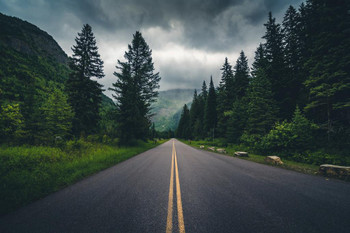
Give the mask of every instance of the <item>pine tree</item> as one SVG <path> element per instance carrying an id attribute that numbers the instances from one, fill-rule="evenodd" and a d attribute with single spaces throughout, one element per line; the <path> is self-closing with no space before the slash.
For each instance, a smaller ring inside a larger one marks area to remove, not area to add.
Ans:
<path id="1" fill-rule="evenodd" d="M 280 110 L 278 116 L 283 119 L 290 117 L 290 109 L 292 109 L 289 103 L 288 88 L 288 77 L 286 74 L 286 70 L 284 57 L 283 50 L 284 50 L 283 43 L 283 37 L 280 24 L 277 24 L 275 18 L 273 18 L 270 11 L 268 18 L 268 22 L 264 25 L 266 28 L 266 32 L 263 38 L 267 41 L 264 45 L 266 53 L 266 57 L 268 62 L 266 69 L 266 74 L 271 84 L 272 91 L 274 98 L 278 104 Z"/>
<path id="2" fill-rule="evenodd" d="M 203 81 L 201 92 L 198 97 L 198 118 L 194 124 L 194 135 L 200 138 L 204 138 L 205 136 L 205 127 L 203 123 L 204 121 L 205 107 L 207 99 L 208 93 L 207 86 L 205 81 Z"/>
<path id="3" fill-rule="evenodd" d="M 236 64 L 234 68 L 235 72 L 234 77 L 234 95 L 237 97 L 234 99 L 239 99 L 245 96 L 246 95 L 246 91 L 248 87 L 249 83 L 249 69 L 247 57 L 245 55 L 243 51 L 242 50 L 239 57 L 237 60 Z"/>
<path id="4" fill-rule="evenodd" d="M 299 104 L 303 104 L 304 100 L 302 93 L 302 84 L 305 80 L 303 73 L 303 59 L 302 55 L 303 55 L 302 49 L 305 49 L 301 40 L 300 27 L 300 16 L 294 7 L 290 6 L 286 12 L 283 21 L 283 28 L 282 30 L 284 38 L 284 52 L 285 56 L 286 66 L 287 73 L 285 74 L 288 78 L 286 81 L 289 88 L 287 89 L 289 98 L 288 99 L 288 106 L 290 107 L 288 115 L 292 115 L 292 108 Z"/>
<path id="5" fill-rule="evenodd" d="M 207 86 L 205 81 L 203 81 L 201 92 L 201 97 L 202 95 L 204 101 L 205 103 L 208 95 L 208 93 Z"/>
<path id="6" fill-rule="evenodd" d="M 227 134 L 226 132 L 228 142 L 238 143 L 240 138 L 242 135 L 246 126 L 247 116 L 247 99 L 248 98 L 244 97 L 239 99 L 238 100 L 237 98 L 233 104 L 232 110 L 226 113 L 229 117 L 227 124 Z"/>
<path id="7" fill-rule="evenodd" d="M 262 70 L 262 71 L 266 72 L 266 71 L 268 67 L 268 61 L 266 57 L 266 51 L 264 45 L 260 43 L 256 51 L 255 52 L 254 63 L 253 61 L 252 67 L 251 74 L 253 77 L 257 75 L 258 70 Z"/>
<path id="8" fill-rule="evenodd" d="M 159 73 L 154 73 L 154 65 L 152 59 L 152 51 L 147 44 L 141 33 L 137 31 L 133 36 L 132 42 L 124 56 L 127 62 L 122 62 L 118 60 L 118 65 L 116 68 L 121 71 L 113 73 L 117 77 L 117 81 L 113 84 L 114 88 L 111 89 L 117 94 L 113 96 L 117 100 L 119 131 L 122 144 L 123 143 L 127 143 L 132 139 L 146 139 L 151 123 L 150 119 L 152 115 L 151 112 L 151 103 L 153 103 L 158 95 L 157 88 L 159 88 L 159 83 L 160 79 Z"/>
<path id="9" fill-rule="evenodd" d="M 195 128 L 195 123 L 200 120 L 201 116 L 200 117 L 201 112 L 200 105 L 200 98 L 197 94 L 197 90 L 194 90 L 194 94 L 193 99 L 190 110 L 190 123 L 192 132 L 192 136 L 197 137 L 198 137 L 200 132 L 200 128 Z"/>
<path id="10" fill-rule="evenodd" d="M 260 137 L 266 134 L 271 128 L 277 119 L 276 115 L 277 111 L 276 103 L 275 103 L 271 89 L 271 85 L 265 73 L 261 70 L 257 70 L 255 77 L 252 80 L 248 92 L 248 98 L 249 102 L 247 108 L 247 112 L 248 118 L 245 132 L 249 135 L 254 135 Z"/>
<path id="11" fill-rule="evenodd" d="M 215 135 L 215 129 L 217 124 L 217 120 L 216 101 L 216 93 L 214 85 L 211 76 L 210 82 L 208 95 L 205 108 L 204 121 L 205 126 L 205 130 L 206 134 L 207 132 L 211 135 Z"/>
<path id="12" fill-rule="evenodd" d="M 332 1 L 326 0 L 317 1 L 309 0 L 307 7 L 307 26 L 306 31 L 309 36 L 310 56 L 306 64 L 306 66 L 309 72 L 309 76 L 305 82 L 310 97 L 310 101 L 307 105 L 305 109 L 307 113 L 323 130 L 327 142 L 339 143 L 339 147 L 345 147 L 349 148 L 350 132 L 349 128 L 350 123 L 349 119 L 350 109 L 350 55 L 349 51 L 350 45 L 350 32 L 349 28 L 350 22 L 350 16 L 348 10 L 350 7 L 349 1 L 339 0 Z"/>
<path id="13" fill-rule="evenodd" d="M 217 108 L 217 116 L 218 120 L 216 134 L 220 137 L 225 137 L 228 117 L 225 114 L 225 112 L 230 110 L 232 106 L 234 99 L 235 94 L 234 89 L 234 77 L 232 67 L 229 63 L 227 58 L 225 58 L 225 61 L 221 69 L 222 73 L 221 79 L 220 82 L 218 89 L 218 93 L 217 97 L 218 101 Z"/>
<path id="14" fill-rule="evenodd" d="M 183 108 L 183 109 L 179 123 L 176 133 L 177 137 L 183 138 L 186 139 L 191 139 L 191 127 L 190 112 L 186 104 L 185 104 Z"/>
<path id="15" fill-rule="evenodd" d="M 73 109 L 75 114 L 73 122 L 73 132 L 76 136 L 83 132 L 86 133 L 96 132 L 99 119 L 99 109 L 102 98 L 102 85 L 92 78 L 100 79 L 100 78 L 104 77 L 103 68 L 103 62 L 100 58 L 96 44 L 96 41 L 90 25 L 85 24 L 75 40 L 76 45 L 72 46 L 73 56 L 70 60 L 69 66 L 72 71 L 66 83 L 66 88 L 69 98 L 69 102 Z"/>

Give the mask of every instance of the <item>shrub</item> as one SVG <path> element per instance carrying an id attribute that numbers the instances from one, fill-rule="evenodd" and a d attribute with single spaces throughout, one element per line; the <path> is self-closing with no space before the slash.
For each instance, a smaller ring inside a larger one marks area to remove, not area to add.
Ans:
<path id="1" fill-rule="evenodd" d="M 281 154 L 290 156 L 294 153 L 298 152 L 302 152 L 306 150 L 312 149 L 313 141 L 313 131 L 317 128 L 315 124 L 311 123 L 308 119 L 304 117 L 298 107 L 297 107 L 295 111 L 294 116 L 291 122 L 284 121 L 281 123 L 277 123 L 274 127 L 267 135 L 263 137 L 261 141 L 260 148 L 265 152 L 281 153 Z"/>

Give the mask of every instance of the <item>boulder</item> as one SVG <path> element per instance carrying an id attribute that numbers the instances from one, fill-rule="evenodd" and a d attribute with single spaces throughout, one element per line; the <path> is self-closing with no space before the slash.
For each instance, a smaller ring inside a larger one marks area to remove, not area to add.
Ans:
<path id="1" fill-rule="evenodd" d="M 204 149 L 206 147 L 204 145 L 200 145 L 200 149 Z"/>
<path id="2" fill-rule="evenodd" d="M 265 160 L 264 158 L 265 162 L 266 162 L 277 165 L 282 165 L 283 163 L 280 158 L 281 157 L 275 156 L 267 156 L 266 158 L 265 156 Z"/>
<path id="3" fill-rule="evenodd" d="M 236 151 L 238 152 L 233 153 L 236 155 L 234 156 L 243 157 L 249 157 L 248 154 L 248 152 Z"/>
<path id="4" fill-rule="evenodd" d="M 223 148 L 217 148 L 216 151 L 220 153 L 226 154 L 227 153 L 225 149 Z"/>
<path id="5" fill-rule="evenodd" d="M 215 147 L 208 147 L 209 150 L 214 151 L 215 151 Z"/>
<path id="6" fill-rule="evenodd" d="M 322 164 L 324 165 L 320 165 L 319 172 L 321 174 L 325 176 L 332 177 L 334 177 L 344 179 L 350 179 L 350 167 L 348 166 L 340 166 L 328 164 Z"/>

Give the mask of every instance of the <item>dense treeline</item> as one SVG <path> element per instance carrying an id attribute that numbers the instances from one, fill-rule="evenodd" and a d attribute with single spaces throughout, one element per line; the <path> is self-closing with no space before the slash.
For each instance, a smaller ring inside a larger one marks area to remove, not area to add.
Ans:
<path id="1" fill-rule="evenodd" d="M 114 85 L 116 104 L 103 95 L 103 87 L 96 80 L 104 77 L 103 62 L 100 57 L 94 34 L 90 25 L 86 24 L 76 38 L 72 48 L 73 54 L 68 60 L 68 65 L 59 63 L 44 53 L 49 58 L 42 58 L 35 53 L 41 49 L 36 47 L 31 48 L 30 54 L 24 54 L 15 50 L 3 43 L 0 43 L 0 50 L 3 55 L 0 61 L 3 61 L 0 72 L 0 142 L 11 144 L 54 145 L 64 145 L 66 140 L 84 138 L 105 142 L 114 138 L 120 138 L 119 142 L 124 144 L 135 141 L 132 139 L 147 139 L 156 137 L 156 133 L 151 124 L 150 104 L 154 101 L 158 94 L 157 90 L 160 78 L 158 73 L 153 74 L 152 53 L 139 31 L 136 33 L 127 53 L 125 53 L 126 62 L 118 62 L 117 68 L 121 70 L 120 74 L 116 71 L 117 81 Z M 6 29 L 9 37 L 4 39 L 10 40 L 12 35 L 11 29 L 22 20 L 1 15 L 1 20 L 5 22 L 12 21 Z M 24 22 L 27 31 L 14 34 L 21 34 L 19 38 L 24 40 L 29 36 L 25 34 L 33 30 L 38 34 L 49 36 L 33 25 Z"/>
<path id="2" fill-rule="evenodd" d="M 204 84 L 200 95 L 195 91 L 191 108 L 184 107 L 181 119 L 176 133 L 178 137 L 189 139 L 208 139 L 219 138 L 228 143 L 243 144 L 261 152 L 289 155 L 295 158 L 308 160 L 299 154 L 303 151 L 321 149 L 338 154 L 347 154 L 350 149 L 350 18 L 348 11 L 350 5 L 349 1 L 339 0 L 334 1 L 326 0 L 319 1 L 309 0 L 296 9 L 291 5 L 286 12 L 282 24 L 278 24 L 270 12 L 265 25 L 266 31 L 262 38 L 266 40 L 257 47 L 253 64 L 250 70 L 245 54 L 242 50 L 233 69 L 226 57 L 222 69 L 221 80 L 218 87 L 214 89 L 211 79 L 209 92 Z M 189 125 L 190 130 L 183 130 Z"/>

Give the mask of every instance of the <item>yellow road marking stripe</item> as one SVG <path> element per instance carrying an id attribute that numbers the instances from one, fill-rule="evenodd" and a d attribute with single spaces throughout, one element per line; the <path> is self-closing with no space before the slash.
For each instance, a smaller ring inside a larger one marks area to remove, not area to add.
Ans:
<path id="1" fill-rule="evenodd" d="M 179 232 L 181 233 L 185 233 L 184 219 L 183 214 L 180 185 L 178 168 L 176 150 L 175 145 L 173 140 L 172 152 L 172 156 L 170 181 L 169 192 L 168 207 L 167 220 L 166 233 L 172 233 L 172 223 L 173 207 L 174 185 L 174 166 L 175 168 L 176 192 L 177 204 L 178 224 Z"/>
<path id="2" fill-rule="evenodd" d="M 185 233 L 184 219 L 183 214 L 182 204 L 181 195 L 180 184 L 179 179 L 179 175 L 177 162 L 176 149 L 174 144 L 175 163 L 176 182 L 177 203 L 178 220 L 179 228 L 179 232 L 181 233 Z"/>
<path id="3" fill-rule="evenodd" d="M 168 207 L 167 224 L 166 229 L 166 233 L 171 233 L 172 231 L 172 222 L 173 204 L 173 186 L 174 163 L 174 143 L 173 141 L 172 157 L 171 170 L 170 181 L 169 192 Z"/>

